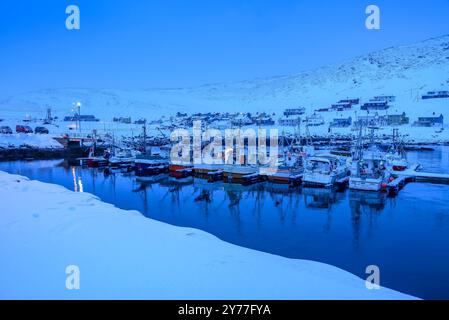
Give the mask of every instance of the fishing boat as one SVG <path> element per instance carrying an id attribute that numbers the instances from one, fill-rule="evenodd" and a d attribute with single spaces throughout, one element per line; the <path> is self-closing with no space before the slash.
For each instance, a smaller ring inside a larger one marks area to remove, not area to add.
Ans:
<path id="1" fill-rule="evenodd" d="M 280 165 L 276 167 L 278 168 L 272 169 L 264 167 L 260 169 L 261 175 L 266 177 L 269 182 L 275 184 L 281 184 L 285 185 L 296 186 L 300 184 L 303 176 L 303 170 L 300 159 L 300 154 L 294 154 L 290 153 L 284 156 L 284 158 L 280 160 Z"/>
<path id="2" fill-rule="evenodd" d="M 286 167 L 281 167 L 276 170 L 276 172 L 266 174 L 266 176 L 269 182 L 276 184 L 282 184 L 286 185 L 295 186 L 300 184 L 303 176 L 303 171 L 290 168 Z"/>
<path id="3" fill-rule="evenodd" d="M 335 185 L 339 180 L 345 179 L 348 175 L 348 167 L 344 161 L 340 157 L 330 154 L 318 154 L 314 156 L 307 159 L 304 173 L 303 178 L 303 184 L 307 186 L 326 187 L 331 187 Z"/>
<path id="4" fill-rule="evenodd" d="M 180 179 L 192 176 L 193 174 L 193 165 L 190 163 L 171 162 L 169 166 L 169 173 L 170 177 Z"/>
<path id="5" fill-rule="evenodd" d="M 104 167 L 108 166 L 110 155 L 109 151 L 106 150 L 103 155 L 104 156 L 95 156 L 95 145 L 93 145 L 90 149 L 89 153 L 89 157 L 86 160 L 87 166 L 90 168 L 95 168 Z"/>
<path id="6" fill-rule="evenodd" d="M 353 161 L 351 169 L 351 175 L 349 181 L 349 188 L 353 190 L 372 191 L 377 192 L 386 189 L 387 185 L 393 179 L 386 165 L 387 159 L 386 154 L 374 145 L 363 151 L 360 158 Z"/>
<path id="7" fill-rule="evenodd" d="M 108 161 L 106 158 L 102 157 L 91 157 L 87 159 L 87 166 L 90 168 L 94 168 L 105 167 L 108 165 Z"/>
<path id="8" fill-rule="evenodd" d="M 420 166 L 419 164 L 411 163 L 408 161 L 406 151 L 405 153 L 405 148 L 401 140 L 400 142 L 398 129 L 393 129 L 393 143 L 390 150 L 387 154 L 387 167 L 391 173 L 403 173 L 408 170 L 414 171 L 418 170 Z"/>
<path id="9" fill-rule="evenodd" d="M 109 165 L 113 168 L 115 168 L 133 166 L 136 159 L 136 154 L 133 150 L 129 149 L 124 149 L 109 158 Z"/>
<path id="10" fill-rule="evenodd" d="M 219 164 L 196 164 L 193 168 L 194 177 L 212 182 L 219 181 L 223 179 L 224 166 Z"/>
<path id="11" fill-rule="evenodd" d="M 224 165 L 223 172 L 223 178 L 224 182 L 228 183 L 243 184 L 251 184 L 259 181 L 259 170 L 256 166 L 246 165 L 232 164 L 234 165 Z"/>
<path id="12" fill-rule="evenodd" d="M 156 155 L 141 155 L 136 157 L 135 162 L 135 173 L 137 177 L 154 176 L 163 173 L 167 173 L 169 168 L 169 162 L 168 160 Z"/>

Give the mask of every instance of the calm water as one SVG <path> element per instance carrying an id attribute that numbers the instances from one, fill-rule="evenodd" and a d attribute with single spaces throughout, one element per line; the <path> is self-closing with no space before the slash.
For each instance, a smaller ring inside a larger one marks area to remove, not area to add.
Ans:
<path id="1" fill-rule="evenodd" d="M 112 203 L 121 208 L 138 210 L 148 217 L 175 225 L 197 228 L 208 232 L 230 243 L 287 257 L 314 260 L 337 266 L 365 278 L 365 268 L 369 265 L 379 265 L 381 272 L 381 285 L 423 298 L 449 299 L 449 186 L 426 184 L 410 184 L 394 199 L 378 194 L 348 191 L 337 193 L 326 190 L 301 188 L 290 190 L 281 187 L 264 184 L 248 187 L 225 185 L 221 183 L 209 184 L 200 180 L 173 181 L 166 177 L 154 183 L 138 183 L 132 175 L 117 174 L 106 176 L 99 170 L 72 167 L 62 161 L 0 163 L 0 170 L 19 174 L 42 181 L 62 185 L 69 189 L 79 191 L 81 180 L 83 191 L 98 195 L 103 201 Z M 409 153 L 409 159 L 420 162 L 428 171 L 449 172 L 449 148 L 443 147 L 433 152 Z"/>

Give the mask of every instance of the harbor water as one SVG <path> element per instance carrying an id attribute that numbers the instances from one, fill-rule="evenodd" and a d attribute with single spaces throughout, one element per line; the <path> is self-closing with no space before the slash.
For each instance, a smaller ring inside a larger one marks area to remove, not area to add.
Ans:
<path id="1" fill-rule="evenodd" d="M 364 278 L 366 267 L 370 265 L 379 266 L 381 274 L 381 285 L 422 298 L 433 299 L 449 299 L 449 185 L 410 183 L 395 198 L 389 198 L 385 194 L 308 188 L 292 188 L 264 183 L 246 187 L 218 182 L 212 183 L 192 178 L 175 180 L 165 175 L 157 176 L 154 181 L 138 182 L 133 174 L 116 173 L 107 175 L 100 169 L 83 168 L 71 165 L 65 160 L 49 161 L 21 161 L 0 163 L 0 170 L 45 182 L 61 185 L 73 191 L 92 193 L 104 201 L 123 209 L 138 210 L 146 217 L 178 226 L 189 227 L 206 231 L 229 243 L 290 258 L 313 260 L 333 265 Z M 409 152 L 408 159 L 413 162 L 420 162 L 426 171 L 449 173 L 449 147 L 436 147 L 435 151 Z"/>

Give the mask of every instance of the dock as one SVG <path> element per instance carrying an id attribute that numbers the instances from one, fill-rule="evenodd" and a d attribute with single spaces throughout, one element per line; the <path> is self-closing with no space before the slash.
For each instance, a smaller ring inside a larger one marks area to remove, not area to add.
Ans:
<path id="1" fill-rule="evenodd" d="M 414 182 L 415 178 L 412 176 L 400 176 L 388 184 L 386 189 L 389 196 L 396 196 L 399 192 L 401 190 L 410 182 Z"/>
<path id="2" fill-rule="evenodd" d="M 398 178 L 407 177 L 409 178 L 406 180 L 413 180 L 413 182 L 431 183 L 438 184 L 444 184 L 449 185 L 449 174 L 436 173 L 424 172 L 412 170 L 404 170 L 406 171 L 399 172 L 395 171 L 392 175 Z"/>
<path id="3" fill-rule="evenodd" d="M 417 182 L 423 183 L 440 184 L 449 185 L 449 174 L 422 172 L 408 169 L 402 172 L 395 171 L 392 175 L 396 178 L 388 184 L 386 189 L 389 196 L 396 196 L 408 183 Z"/>

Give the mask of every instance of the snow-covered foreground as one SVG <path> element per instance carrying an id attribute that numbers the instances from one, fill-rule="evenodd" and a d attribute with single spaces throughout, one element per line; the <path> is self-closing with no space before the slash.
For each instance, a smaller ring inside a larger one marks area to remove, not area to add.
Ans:
<path id="1" fill-rule="evenodd" d="M 289 259 L 243 248 L 229 244 L 201 231 L 176 227 L 148 219 L 137 212 L 124 211 L 102 202 L 92 195 L 72 192 L 62 187 L 29 180 L 25 178 L 0 172 L 0 198 L 2 205 L 0 216 L 0 299 L 76 299 L 80 298 L 93 299 L 304 299 L 411 299 L 412 297 L 387 289 L 366 290 L 365 281 L 335 267 L 315 262 Z M 66 290 L 66 268 L 69 264 L 80 267 L 80 290 Z"/>
<path id="2" fill-rule="evenodd" d="M 0 148 L 12 148 L 27 147 L 38 148 L 57 149 L 64 147 L 60 143 L 53 139 L 52 136 L 47 135 L 31 134 L 26 134 L 20 133 L 22 134 L 0 134 Z"/>

